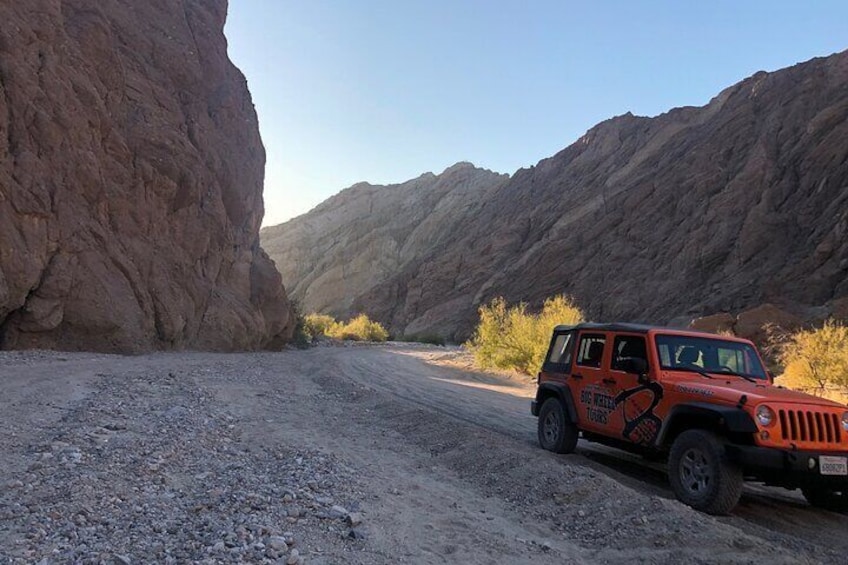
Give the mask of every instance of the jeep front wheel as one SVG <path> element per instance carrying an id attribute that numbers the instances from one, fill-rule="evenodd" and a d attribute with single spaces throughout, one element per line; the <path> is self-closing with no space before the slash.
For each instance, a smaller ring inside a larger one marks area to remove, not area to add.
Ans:
<path id="1" fill-rule="evenodd" d="M 711 514 L 722 515 L 729 513 L 736 505 L 741 495 L 743 480 L 742 469 L 727 459 L 723 443 L 717 435 L 705 430 L 690 430 L 682 433 L 675 439 L 669 455 L 668 472 L 672 489 L 679 500 L 698 510 Z"/>
<path id="2" fill-rule="evenodd" d="M 578 431 L 576 426 L 567 419 L 562 403 L 557 398 L 548 398 L 542 405 L 538 419 L 538 437 L 540 445 L 545 449 L 557 453 L 570 453 L 574 451 L 578 440 Z"/>
<path id="3" fill-rule="evenodd" d="M 840 512 L 848 512 L 848 491 L 843 490 L 839 491 L 827 488 L 817 487 L 809 487 L 807 488 L 802 488 L 803 495 L 812 506 L 829 510 Z"/>

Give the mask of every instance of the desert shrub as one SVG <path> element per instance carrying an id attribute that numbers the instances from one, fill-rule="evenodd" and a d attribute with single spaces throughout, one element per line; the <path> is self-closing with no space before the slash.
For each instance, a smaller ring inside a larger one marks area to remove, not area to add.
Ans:
<path id="1" fill-rule="evenodd" d="M 348 322 L 334 322 L 325 332 L 326 335 L 337 339 L 360 341 L 386 341 L 388 337 L 388 333 L 384 327 L 378 322 L 370 320 L 366 314 L 360 314 Z"/>
<path id="2" fill-rule="evenodd" d="M 295 318 L 295 327 L 292 337 L 291 344 L 298 348 L 307 348 L 313 339 L 312 335 L 307 327 L 306 317 L 301 312 L 299 304 L 293 301 L 291 304 L 292 311 Z"/>
<path id="3" fill-rule="evenodd" d="M 845 390 L 848 385 L 848 327 L 828 319 L 821 328 L 801 330 L 789 335 L 781 347 L 779 357 L 785 369 L 780 382 L 788 387 L 806 391 L 821 396 L 834 389 Z"/>
<path id="4" fill-rule="evenodd" d="M 323 314 L 309 314 L 304 317 L 304 330 L 310 337 L 311 340 L 321 336 L 326 335 L 328 331 L 333 325 L 337 323 L 335 319 L 331 316 Z"/>
<path id="5" fill-rule="evenodd" d="M 511 369 L 527 374 L 533 374 L 541 365 L 548 346 L 553 328 L 557 325 L 579 323 L 583 318 L 582 313 L 569 298 L 559 295 L 546 300 L 539 314 L 528 313 L 527 305 L 523 303 L 509 307 L 504 299 L 499 297 L 479 309 L 480 320 L 470 341 L 465 344 L 473 353 L 476 361 L 483 368 Z"/>

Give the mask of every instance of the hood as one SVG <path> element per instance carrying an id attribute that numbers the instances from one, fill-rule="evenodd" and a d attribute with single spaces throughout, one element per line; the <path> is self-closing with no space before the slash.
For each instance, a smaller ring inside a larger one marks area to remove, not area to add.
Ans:
<path id="1" fill-rule="evenodd" d="M 692 378 L 690 373 L 673 372 L 672 375 L 684 378 L 678 379 L 669 379 L 677 391 L 715 400 L 736 404 L 742 395 L 748 396 L 747 405 L 755 405 L 764 402 L 770 402 L 778 405 L 783 404 L 791 404 L 832 408 L 848 409 L 846 405 L 833 401 L 808 394 L 768 384 L 752 383 L 740 378 L 730 378 L 717 376 L 711 380 L 701 377 Z"/>

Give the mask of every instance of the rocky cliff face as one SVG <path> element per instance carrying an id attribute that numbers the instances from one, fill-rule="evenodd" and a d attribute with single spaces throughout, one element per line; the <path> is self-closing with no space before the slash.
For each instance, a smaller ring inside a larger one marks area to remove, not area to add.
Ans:
<path id="1" fill-rule="evenodd" d="M 451 214 L 440 229 L 443 245 L 407 248 L 410 259 L 377 285 L 362 286 L 353 282 L 338 290 L 346 299 L 304 304 L 338 312 L 362 310 L 391 325 L 396 332 L 414 333 L 432 331 L 463 338 L 472 330 L 478 305 L 498 295 L 539 305 L 546 296 L 567 292 L 593 319 L 675 323 L 718 312 L 736 312 L 767 304 L 798 317 L 823 317 L 842 308 L 848 288 L 848 56 L 848 51 L 773 73 L 761 72 L 722 92 L 706 106 L 679 108 L 652 119 L 625 115 L 603 122 L 562 152 L 468 197 L 479 206 L 459 221 Z M 284 225 L 293 232 L 315 220 L 317 210 Z M 309 280 L 319 279 L 337 264 L 312 263 Z M 366 208 L 351 214 L 350 223 L 365 224 L 373 220 Z M 274 250 L 272 255 L 285 271 L 291 258 Z M 304 275 L 288 279 L 298 290 L 310 285 Z M 350 242 L 340 237 L 335 244 L 343 249 Z"/>
<path id="2" fill-rule="evenodd" d="M 458 163 L 438 175 L 428 173 L 400 185 L 375 186 L 364 183 L 358 184 L 329 199 L 304 216 L 280 225 L 263 229 L 261 233 L 263 246 L 274 259 L 293 298 L 299 301 L 304 312 L 326 312 L 345 318 L 358 311 L 358 298 L 386 284 L 398 284 L 398 274 L 414 270 L 423 253 L 439 253 L 451 247 L 457 235 L 477 215 L 488 193 L 508 180 L 508 176 L 477 168 L 468 163 Z"/>
<path id="3" fill-rule="evenodd" d="M 111 351 L 136 351 L 156 348 L 249 349 L 272 345 L 290 334 L 289 307 L 278 273 L 259 245 L 258 232 L 263 212 L 262 195 L 264 152 L 245 79 L 227 58 L 223 28 L 227 7 L 226 0 L 135 2 L 128 0 L 34 0 L 0 4 L 0 211 L 0 340 L 5 348 L 38 347 Z"/>

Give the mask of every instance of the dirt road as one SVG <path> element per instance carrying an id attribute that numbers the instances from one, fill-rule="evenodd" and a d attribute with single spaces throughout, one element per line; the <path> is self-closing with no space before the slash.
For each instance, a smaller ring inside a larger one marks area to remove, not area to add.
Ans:
<path id="1" fill-rule="evenodd" d="M 757 563 L 843 563 L 848 547 L 848 517 L 809 508 L 797 495 L 775 489 L 749 488 L 734 516 L 719 519 L 698 513 L 673 500 L 660 467 L 614 451 L 581 444 L 577 455 L 557 456 L 538 449 L 528 400 L 533 388 L 521 381 L 451 367 L 451 355 L 440 348 L 389 345 L 317 348 L 279 353 L 224 355 L 201 353 L 161 354 L 134 357 L 51 353 L 0 352 L 0 563 L 280 562 L 285 563 Z"/>

